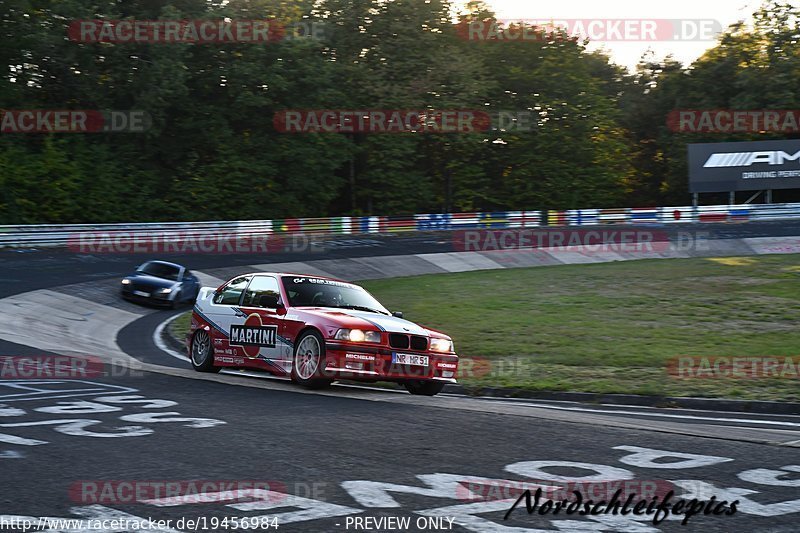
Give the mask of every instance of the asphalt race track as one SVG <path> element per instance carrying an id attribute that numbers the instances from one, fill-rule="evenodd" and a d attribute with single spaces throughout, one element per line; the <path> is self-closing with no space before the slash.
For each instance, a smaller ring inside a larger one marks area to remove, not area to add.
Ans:
<path id="1" fill-rule="evenodd" d="M 121 302 L 119 310 L 131 319 L 120 330 L 87 329 L 86 354 L 110 344 L 142 364 L 107 368 L 108 375 L 86 379 L 0 380 L 0 531 L 46 530 L 51 531 L 222 531 L 277 524 L 278 531 L 319 532 L 370 531 L 474 531 L 478 532 L 587 531 L 655 532 L 660 531 L 743 531 L 794 532 L 800 530 L 800 415 L 761 415 L 532 401 L 467 398 L 447 394 L 431 398 L 414 397 L 399 391 L 341 385 L 319 392 L 306 391 L 284 381 L 226 373 L 211 375 L 193 373 L 188 363 L 158 347 L 153 332 L 176 311 L 136 310 Z M 674 499 L 738 502 L 735 515 L 697 514 L 681 525 L 682 516 L 672 516 L 654 526 L 653 516 L 526 513 L 524 502 L 504 521 L 504 516 L 524 489 L 566 481 L 593 490 L 602 487 L 659 495 L 674 489 Z M 56 251 L 0 251 L 0 299 L 48 289 L 40 294 L 87 299 L 94 295 L 86 286 L 110 287 L 133 266 L 152 257 L 125 255 L 92 256 Z M 319 259 L 451 252 L 447 234 L 431 234 L 329 240 L 317 254 Z M 220 277 L 245 265 L 308 260 L 308 252 L 260 257 L 199 255 L 179 258 L 193 269 Z M 46 328 L 61 311 L 54 305 L 53 317 L 44 312 L 19 332 L 19 341 L 0 340 L 0 356 L 44 355 L 50 352 L 27 341 L 45 330 L 56 353 L 58 331 Z M 800 223 L 780 223 L 702 226 L 719 238 L 800 235 Z M 98 321 L 89 312 L 73 320 Z M 168 491 L 179 483 L 183 497 Z M 70 525 L 54 519 L 83 519 Z M 7 307 L 3 320 L 13 319 Z"/>

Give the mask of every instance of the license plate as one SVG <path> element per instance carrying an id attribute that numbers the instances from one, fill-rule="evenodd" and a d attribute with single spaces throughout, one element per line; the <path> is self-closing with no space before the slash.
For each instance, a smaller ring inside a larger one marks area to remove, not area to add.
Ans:
<path id="1" fill-rule="evenodd" d="M 409 354 L 395 353 L 393 357 L 393 363 L 397 364 L 401 364 L 415 366 L 429 366 L 429 357 L 420 355 Z"/>
<path id="2" fill-rule="evenodd" d="M 146 292 L 140 291 L 133 291 L 133 294 L 142 297 L 149 297 L 150 295 L 151 294 Z"/>

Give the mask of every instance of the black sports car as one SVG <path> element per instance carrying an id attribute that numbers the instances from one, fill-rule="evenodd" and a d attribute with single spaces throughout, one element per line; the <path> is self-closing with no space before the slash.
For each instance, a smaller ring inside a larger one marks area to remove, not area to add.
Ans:
<path id="1" fill-rule="evenodd" d="M 194 303 L 200 289 L 199 279 L 183 266 L 177 264 L 161 261 L 150 261 L 138 266 L 134 273 L 125 277 L 121 283 L 121 294 L 124 299 L 144 301 L 160 305 L 166 305 L 173 308 L 182 302 Z"/>

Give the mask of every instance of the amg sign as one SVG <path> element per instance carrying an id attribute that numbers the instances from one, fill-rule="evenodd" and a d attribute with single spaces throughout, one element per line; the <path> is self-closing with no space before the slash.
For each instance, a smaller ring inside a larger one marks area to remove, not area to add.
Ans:
<path id="1" fill-rule="evenodd" d="M 800 188 L 800 140 L 783 140 L 781 141 L 768 141 L 702 144 L 692 144 L 688 145 L 689 163 L 690 193 Z"/>

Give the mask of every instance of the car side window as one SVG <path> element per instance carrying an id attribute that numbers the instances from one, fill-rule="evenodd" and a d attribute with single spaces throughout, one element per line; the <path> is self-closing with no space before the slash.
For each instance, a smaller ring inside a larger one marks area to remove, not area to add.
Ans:
<path id="1" fill-rule="evenodd" d="M 225 305 L 238 305 L 242 293 L 246 287 L 249 280 L 249 278 L 245 276 L 237 278 L 228 283 L 223 289 L 214 296 L 213 301 L 214 304 Z"/>
<path id="2" fill-rule="evenodd" d="M 280 292 L 277 279 L 267 276 L 254 276 L 245 293 L 243 305 L 245 307 L 275 308 L 277 302 L 280 298 Z"/>

